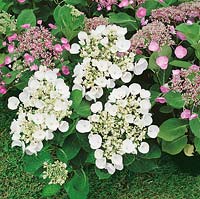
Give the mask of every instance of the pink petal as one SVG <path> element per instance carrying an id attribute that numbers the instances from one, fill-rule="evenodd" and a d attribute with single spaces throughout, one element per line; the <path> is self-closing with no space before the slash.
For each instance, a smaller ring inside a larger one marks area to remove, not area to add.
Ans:
<path id="1" fill-rule="evenodd" d="M 187 54 L 187 49 L 183 47 L 180 45 L 181 46 L 177 46 L 175 50 L 175 53 L 176 57 L 180 59 L 186 56 Z"/>
<path id="2" fill-rule="evenodd" d="M 159 44 L 157 42 L 153 41 L 151 41 L 148 47 L 149 50 L 154 52 L 159 50 Z"/>
<path id="3" fill-rule="evenodd" d="M 146 8 L 141 7 L 136 11 L 136 15 L 138 18 L 142 18 L 146 16 Z"/>
<path id="4" fill-rule="evenodd" d="M 166 99 L 163 97 L 158 97 L 154 100 L 157 102 L 162 104 L 166 103 Z"/>
<path id="5" fill-rule="evenodd" d="M 189 109 L 185 109 L 181 114 L 181 118 L 184 119 L 189 119 L 191 115 L 191 111 Z"/>
<path id="6" fill-rule="evenodd" d="M 169 60 L 167 56 L 161 56 L 156 59 L 156 63 L 161 69 L 166 70 L 168 66 L 168 60 Z"/>

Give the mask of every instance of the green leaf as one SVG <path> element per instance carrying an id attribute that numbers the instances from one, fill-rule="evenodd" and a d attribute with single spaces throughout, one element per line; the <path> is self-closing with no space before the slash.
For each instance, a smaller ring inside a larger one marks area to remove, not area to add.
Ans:
<path id="1" fill-rule="evenodd" d="M 163 46 L 159 52 L 155 52 L 151 54 L 149 61 L 149 66 L 147 67 L 153 71 L 157 71 L 161 69 L 160 68 L 156 63 L 156 59 L 160 56 L 167 56 L 169 58 L 171 57 L 172 51 L 171 47 L 167 46 Z"/>
<path id="2" fill-rule="evenodd" d="M 142 159 L 135 160 L 128 168 L 130 171 L 138 173 L 142 173 L 151 171 L 157 168 L 158 168 L 157 163 L 155 159 L 149 160 L 151 159 L 144 159 L 140 158 Z"/>
<path id="3" fill-rule="evenodd" d="M 16 78 L 16 77 L 19 73 L 19 71 L 12 71 L 8 73 L 12 76 L 11 77 L 7 77 L 5 75 L 2 79 L 7 85 L 12 83 Z"/>
<path id="4" fill-rule="evenodd" d="M 200 154 L 200 138 L 196 137 L 194 139 L 194 144 L 197 152 Z"/>
<path id="5" fill-rule="evenodd" d="M 187 129 L 187 121 L 175 118 L 170 118 L 172 119 L 169 119 L 163 123 L 162 124 L 160 127 L 160 130 L 158 136 L 159 137 L 166 141 L 172 141 L 184 135 Z"/>
<path id="6" fill-rule="evenodd" d="M 67 183 L 64 187 L 67 192 L 70 199 L 87 199 L 87 196 L 89 192 L 89 185 L 88 178 L 83 170 L 77 170 L 79 171 L 75 171 L 75 173 L 71 180 Z"/>
<path id="7" fill-rule="evenodd" d="M 76 135 L 77 134 L 73 134 L 69 136 L 68 136 L 63 145 L 63 150 L 65 153 L 67 157 L 67 160 L 70 160 L 74 158 L 79 152 L 81 147 L 80 146 L 79 140 L 78 139 Z"/>
<path id="8" fill-rule="evenodd" d="M 127 166 L 131 165 L 135 160 L 135 155 L 131 154 L 125 154 L 123 160 L 124 165 Z"/>
<path id="9" fill-rule="evenodd" d="M 72 5 L 78 5 L 87 6 L 87 1 L 85 0 L 65 0 L 65 3 Z"/>
<path id="10" fill-rule="evenodd" d="M 170 106 L 165 105 L 167 106 L 163 106 L 158 110 L 162 113 L 169 113 L 173 112 L 173 108 Z"/>
<path id="11" fill-rule="evenodd" d="M 20 27 L 24 24 L 30 24 L 31 26 L 35 26 L 36 24 L 36 18 L 34 12 L 33 14 L 33 10 L 29 9 L 25 9 L 23 10 L 22 10 L 17 19 L 17 26 L 20 30 L 22 28 Z"/>
<path id="12" fill-rule="evenodd" d="M 150 146 L 150 151 L 146 154 L 143 155 L 142 158 L 149 159 L 154 159 L 162 157 L 161 156 L 161 151 L 158 145 L 155 144 Z"/>
<path id="13" fill-rule="evenodd" d="M 162 144 L 162 149 L 163 151 L 168 153 L 172 155 L 175 155 L 179 153 L 183 150 L 187 143 L 187 137 L 185 134 L 184 136 L 177 138 L 177 139 L 170 142 L 168 141 L 164 141 L 163 139 Z"/>
<path id="14" fill-rule="evenodd" d="M 79 106 L 82 100 L 82 92 L 79 90 L 73 90 L 71 93 L 71 97 L 70 97 L 72 101 L 73 102 L 71 107 L 75 109 L 77 109 Z"/>
<path id="15" fill-rule="evenodd" d="M 173 91 L 169 91 L 171 92 L 168 92 L 165 96 L 167 103 L 168 104 L 173 107 L 177 109 L 179 109 L 183 107 L 185 103 L 182 97 L 181 93 Z"/>
<path id="16" fill-rule="evenodd" d="M 83 100 L 80 104 L 75 110 L 78 115 L 85 118 L 89 116 L 90 114 L 91 116 L 90 103 L 84 100 L 84 102 Z"/>
<path id="17" fill-rule="evenodd" d="M 76 16 L 75 16 L 71 14 L 72 8 L 69 7 L 65 5 L 63 6 L 57 6 L 55 10 L 54 11 L 54 17 L 56 24 L 58 28 L 68 39 L 68 40 L 72 40 L 73 38 L 77 36 L 80 31 L 83 30 L 84 26 L 84 15 Z"/>
<path id="18" fill-rule="evenodd" d="M 187 39 L 192 45 L 198 43 L 200 39 L 200 25 L 197 23 L 189 24 L 183 23 L 179 25 L 176 27 L 176 31 L 177 30 L 181 32 L 185 35 Z"/>
<path id="19" fill-rule="evenodd" d="M 111 173 L 110 175 L 106 170 L 101 170 L 95 167 L 95 172 L 99 179 L 99 180 L 103 179 L 107 179 L 111 177 Z"/>
<path id="20" fill-rule="evenodd" d="M 61 187 L 60 185 L 56 184 L 49 184 L 45 186 L 42 191 L 42 196 L 44 197 L 48 197 L 52 196 L 56 194 L 60 191 Z"/>
<path id="21" fill-rule="evenodd" d="M 182 68 L 188 69 L 192 64 L 188 62 L 184 61 L 176 60 L 174 60 L 169 63 L 170 65 Z"/>
<path id="22" fill-rule="evenodd" d="M 26 172 L 34 173 L 35 172 L 41 167 L 42 167 L 44 162 L 47 161 L 45 162 L 50 162 L 51 160 L 51 156 L 49 152 L 47 151 L 42 151 L 37 154 L 38 155 L 34 155 L 28 156 L 29 155 L 24 156 L 24 167 L 26 168 L 24 168 Z"/>
<path id="23" fill-rule="evenodd" d="M 196 118 L 189 121 L 190 128 L 192 132 L 196 137 L 200 138 L 200 118 Z"/>
<path id="24" fill-rule="evenodd" d="M 135 19 L 126 13 L 122 12 L 118 13 L 109 13 L 109 22 L 115 24 L 119 25 L 123 27 L 126 27 L 129 31 L 133 31 L 138 29 L 138 25 Z"/>

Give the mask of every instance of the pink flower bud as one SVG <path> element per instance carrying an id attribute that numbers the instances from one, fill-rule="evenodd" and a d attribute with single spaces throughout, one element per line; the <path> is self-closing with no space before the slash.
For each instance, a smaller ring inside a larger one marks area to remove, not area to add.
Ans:
<path id="1" fill-rule="evenodd" d="M 157 42 L 153 41 L 151 41 L 148 47 L 149 50 L 154 52 L 159 50 L 159 44 Z"/>
<path id="2" fill-rule="evenodd" d="M 0 85 L 0 94 L 6 94 L 7 90 L 5 87 L 6 86 Z"/>
<path id="3" fill-rule="evenodd" d="M 10 53 L 14 53 L 14 45 L 8 45 L 8 52 Z"/>
<path id="4" fill-rule="evenodd" d="M 186 56 L 187 54 L 187 49 L 183 47 L 180 45 L 181 46 L 177 46 L 175 50 L 175 53 L 176 57 L 180 59 Z"/>
<path id="5" fill-rule="evenodd" d="M 142 18 L 146 16 L 146 8 L 141 7 L 136 11 L 136 15 L 138 18 Z"/>
<path id="6" fill-rule="evenodd" d="M 164 92 L 164 94 L 169 92 L 170 90 L 170 88 L 166 86 L 161 86 L 160 89 L 163 94 Z"/>
<path id="7" fill-rule="evenodd" d="M 23 3 L 27 0 L 16 0 L 20 3 Z"/>
<path id="8" fill-rule="evenodd" d="M 9 73 L 7 73 L 6 76 L 7 78 L 11 78 L 13 76 Z"/>
<path id="9" fill-rule="evenodd" d="M 184 41 L 185 39 L 186 41 L 186 36 L 182 33 L 178 31 L 177 30 L 176 35 L 179 39 Z"/>
<path id="10" fill-rule="evenodd" d="M 172 70 L 172 72 L 174 76 L 179 75 L 180 75 L 180 70 L 178 69 L 176 70 Z"/>
<path id="11" fill-rule="evenodd" d="M 194 113 L 190 116 L 189 120 L 192 120 L 197 118 L 198 116 L 198 114 Z"/>
<path id="12" fill-rule="evenodd" d="M 10 43 L 15 40 L 17 39 L 17 34 L 16 33 L 12 35 L 7 37 L 7 38 L 9 42 Z"/>
<path id="13" fill-rule="evenodd" d="M 107 6 L 106 8 L 108 12 L 109 11 L 111 10 L 111 6 Z"/>
<path id="14" fill-rule="evenodd" d="M 38 20 L 37 23 L 39 25 L 41 25 L 43 21 L 42 20 Z"/>
<path id="15" fill-rule="evenodd" d="M 143 54 L 142 50 L 141 50 L 137 48 L 136 51 L 137 56 L 138 55 L 142 55 Z"/>
<path id="16" fill-rule="evenodd" d="M 27 53 L 25 53 L 24 58 L 27 64 L 29 64 L 33 62 L 34 62 L 34 57 Z"/>
<path id="17" fill-rule="evenodd" d="M 181 114 L 181 118 L 184 119 L 189 119 L 191 115 L 191 111 L 189 109 L 185 109 Z"/>
<path id="18" fill-rule="evenodd" d="M 21 28 L 27 29 L 31 27 L 31 25 L 29 24 L 24 24 L 20 26 L 22 27 Z"/>
<path id="19" fill-rule="evenodd" d="M 54 24 L 50 23 L 47 25 L 52 29 L 56 29 L 57 28 Z"/>
<path id="20" fill-rule="evenodd" d="M 69 42 L 66 38 L 62 37 L 61 40 L 62 44 L 68 44 Z"/>
<path id="21" fill-rule="evenodd" d="M 200 69 L 200 67 L 196 65 L 193 65 L 188 68 L 190 69 L 194 72 L 198 72 Z"/>
<path id="22" fill-rule="evenodd" d="M 60 44 L 56 44 L 54 47 L 54 50 L 57 52 L 61 53 L 63 50 L 62 46 Z"/>
<path id="23" fill-rule="evenodd" d="M 7 44 L 6 40 L 5 42 L 4 40 L 2 43 L 3 46 L 6 46 Z"/>
<path id="24" fill-rule="evenodd" d="M 4 64 L 7 65 L 8 65 L 12 62 L 10 57 L 8 56 L 6 56 L 5 59 Z"/>
<path id="25" fill-rule="evenodd" d="M 127 0 L 122 0 L 120 4 L 118 5 L 120 8 L 125 7 L 129 5 L 129 1 Z"/>
<path id="26" fill-rule="evenodd" d="M 30 71 L 37 71 L 38 70 L 38 66 L 35 64 L 30 67 Z"/>
<path id="27" fill-rule="evenodd" d="M 148 24 L 148 20 L 147 19 L 146 21 L 144 16 L 141 20 L 141 25 L 144 26 Z"/>
<path id="28" fill-rule="evenodd" d="M 69 68 L 66 66 L 62 66 L 62 73 L 65 75 L 69 75 L 70 73 Z"/>
<path id="29" fill-rule="evenodd" d="M 69 43 L 68 44 L 64 44 L 62 45 L 62 49 L 65 50 L 69 51 L 71 47 Z"/>
<path id="30" fill-rule="evenodd" d="M 163 97 L 158 97 L 154 100 L 157 102 L 162 104 L 166 103 L 166 99 Z"/>
<path id="31" fill-rule="evenodd" d="M 161 56 L 156 59 L 156 63 L 161 69 L 166 70 L 168 66 L 168 60 L 169 60 L 167 56 Z"/>

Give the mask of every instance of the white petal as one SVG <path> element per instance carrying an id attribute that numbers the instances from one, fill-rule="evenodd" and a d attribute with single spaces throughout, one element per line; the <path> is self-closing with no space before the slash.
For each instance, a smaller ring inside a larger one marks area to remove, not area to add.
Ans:
<path id="1" fill-rule="evenodd" d="M 140 146 L 138 148 L 139 152 L 145 154 L 149 152 L 149 144 L 145 142 L 142 142 Z"/>
<path id="2" fill-rule="evenodd" d="M 97 113 L 102 111 L 103 107 L 102 102 L 99 101 L 91 105 L 91 110 L 93 113 Z"/>
<path id="3" fill-rule="evenodd" d="M 81 133 L 83 133 L 90 132 L 92 128 L 92 127 L 91 123 L 87 120 L 79 120 L 76 126 L 76 130 Z"/>
<path id="4" fill-rule="evenodd" d="M 159 132 L 159 127 L 156 125 L 152 125 L 148 127 L 148 131 L 147 134 L 150 138 L 156 138 Z"/>
<path id="5" fill-rule="evenodd" d="M 61 132 L 67 132 L 69 128 L 69 123 L 66 121 L 61 121 L 61 122 L 58 128 Z"/>
<path id="6" fill-rule="evenodd" d="M 17 109 L 20 102 L 18 98 L 16 97 L 10 97 L 8 100 L 8 108 L 11 110 L 16 110 Z"/>
<path id="7" fill-rule="evenodd" d="M 71 45 L 70 52 L 72 54 L 78 54 L 80 51 L 80 45 L 76 43 L 74 43 Z"/>

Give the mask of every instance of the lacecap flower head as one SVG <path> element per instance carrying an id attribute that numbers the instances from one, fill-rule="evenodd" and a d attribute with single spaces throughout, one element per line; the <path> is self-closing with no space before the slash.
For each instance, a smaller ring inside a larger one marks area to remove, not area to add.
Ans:
<path id="1" fill-rule="evenodd" d="M 40 151 L 43 147 L 43 140 L 51 140 L 54 136 L 53 132 L 57 130 L 64 132 L 68 131 L 69 125 L 66 120 L 71 114 L 70 105 L 71 107 L 72 101 L 69 100 L 70 94 L 69 87 L 65 84 L 63 79 L 57 77 L 58 69 L 51 70 L 47 70 L 47 67 L 40 66 L 39 71 L 35 72 L 28 82 L 28 86 L 23 89 L 18 98 L 16 97 L 10 97 L 8 100 L 8 108 L 12 110 L 19 108 L 17 115 L 18 115 L 17 119 L 14 119 L 10 127 L 12 136 L 12 147 L 19 146 L 29 155 L 35 154 Z"/>
<path id="2" fill-rule="evenodd" d="M 158 126 L 152 124 L 152 114 L 148 112 L 151 110 L 150 95 L 150 91 L 142 89 L 140 85 L 136 83 L 132 83 L 129 87 L 125 86 L 115 89 L 111 93 L 108 98 L 108 100 L 104 105 L 99 101 L 91 105 L 91 111 L 94 113 L 85 120 L 81 120 L 77 123 L 76 128 L 78 132 L 83 133 L 89 133 L 88 137 L 91 148 L 95 150 L 96 166 L 100 169 L 106 169 L 111 175 L 117 170 L 122 170 L 124 166 L 123 163 L 123 155 L 126 154 L 148 153 L 149 149 L 149 144 L 144 141 L 147 136 L 151 138 L 156 138 L 158 134 L 159 130 Z"/>
<path id="3" fill-rule="evenodd" d="M 99 98 L 103 95 L 103 88 L 115 88 L 115 80 L 121 80 L 125 83 L 130 82 L 134 74 L 137 75 L 141 75 L 143 71 L 147 69 L 148 64 L 146 60 L 142 58 L 137 62 L 134 63 L 134 59 L 135 55 L 133 52 L 129 52 L 131 42 L 125 38 L 126 32 L 127 34 L 127 29 L 114 25 L 100 25 L 94 30 L 92 30 L 88 33 L 82 31 L 78 35 L 79 40 L 79 44 L 76 43 L 72 44 L 70 51 L 72 54 L 76 54 L 80 53 L 80 57 L 82 57 L 83 61 L 75 66 L 74 73 L 74 85 L 73 89 L 78 89 L 82 90 L 87 100 L 95 100 Z"/>

